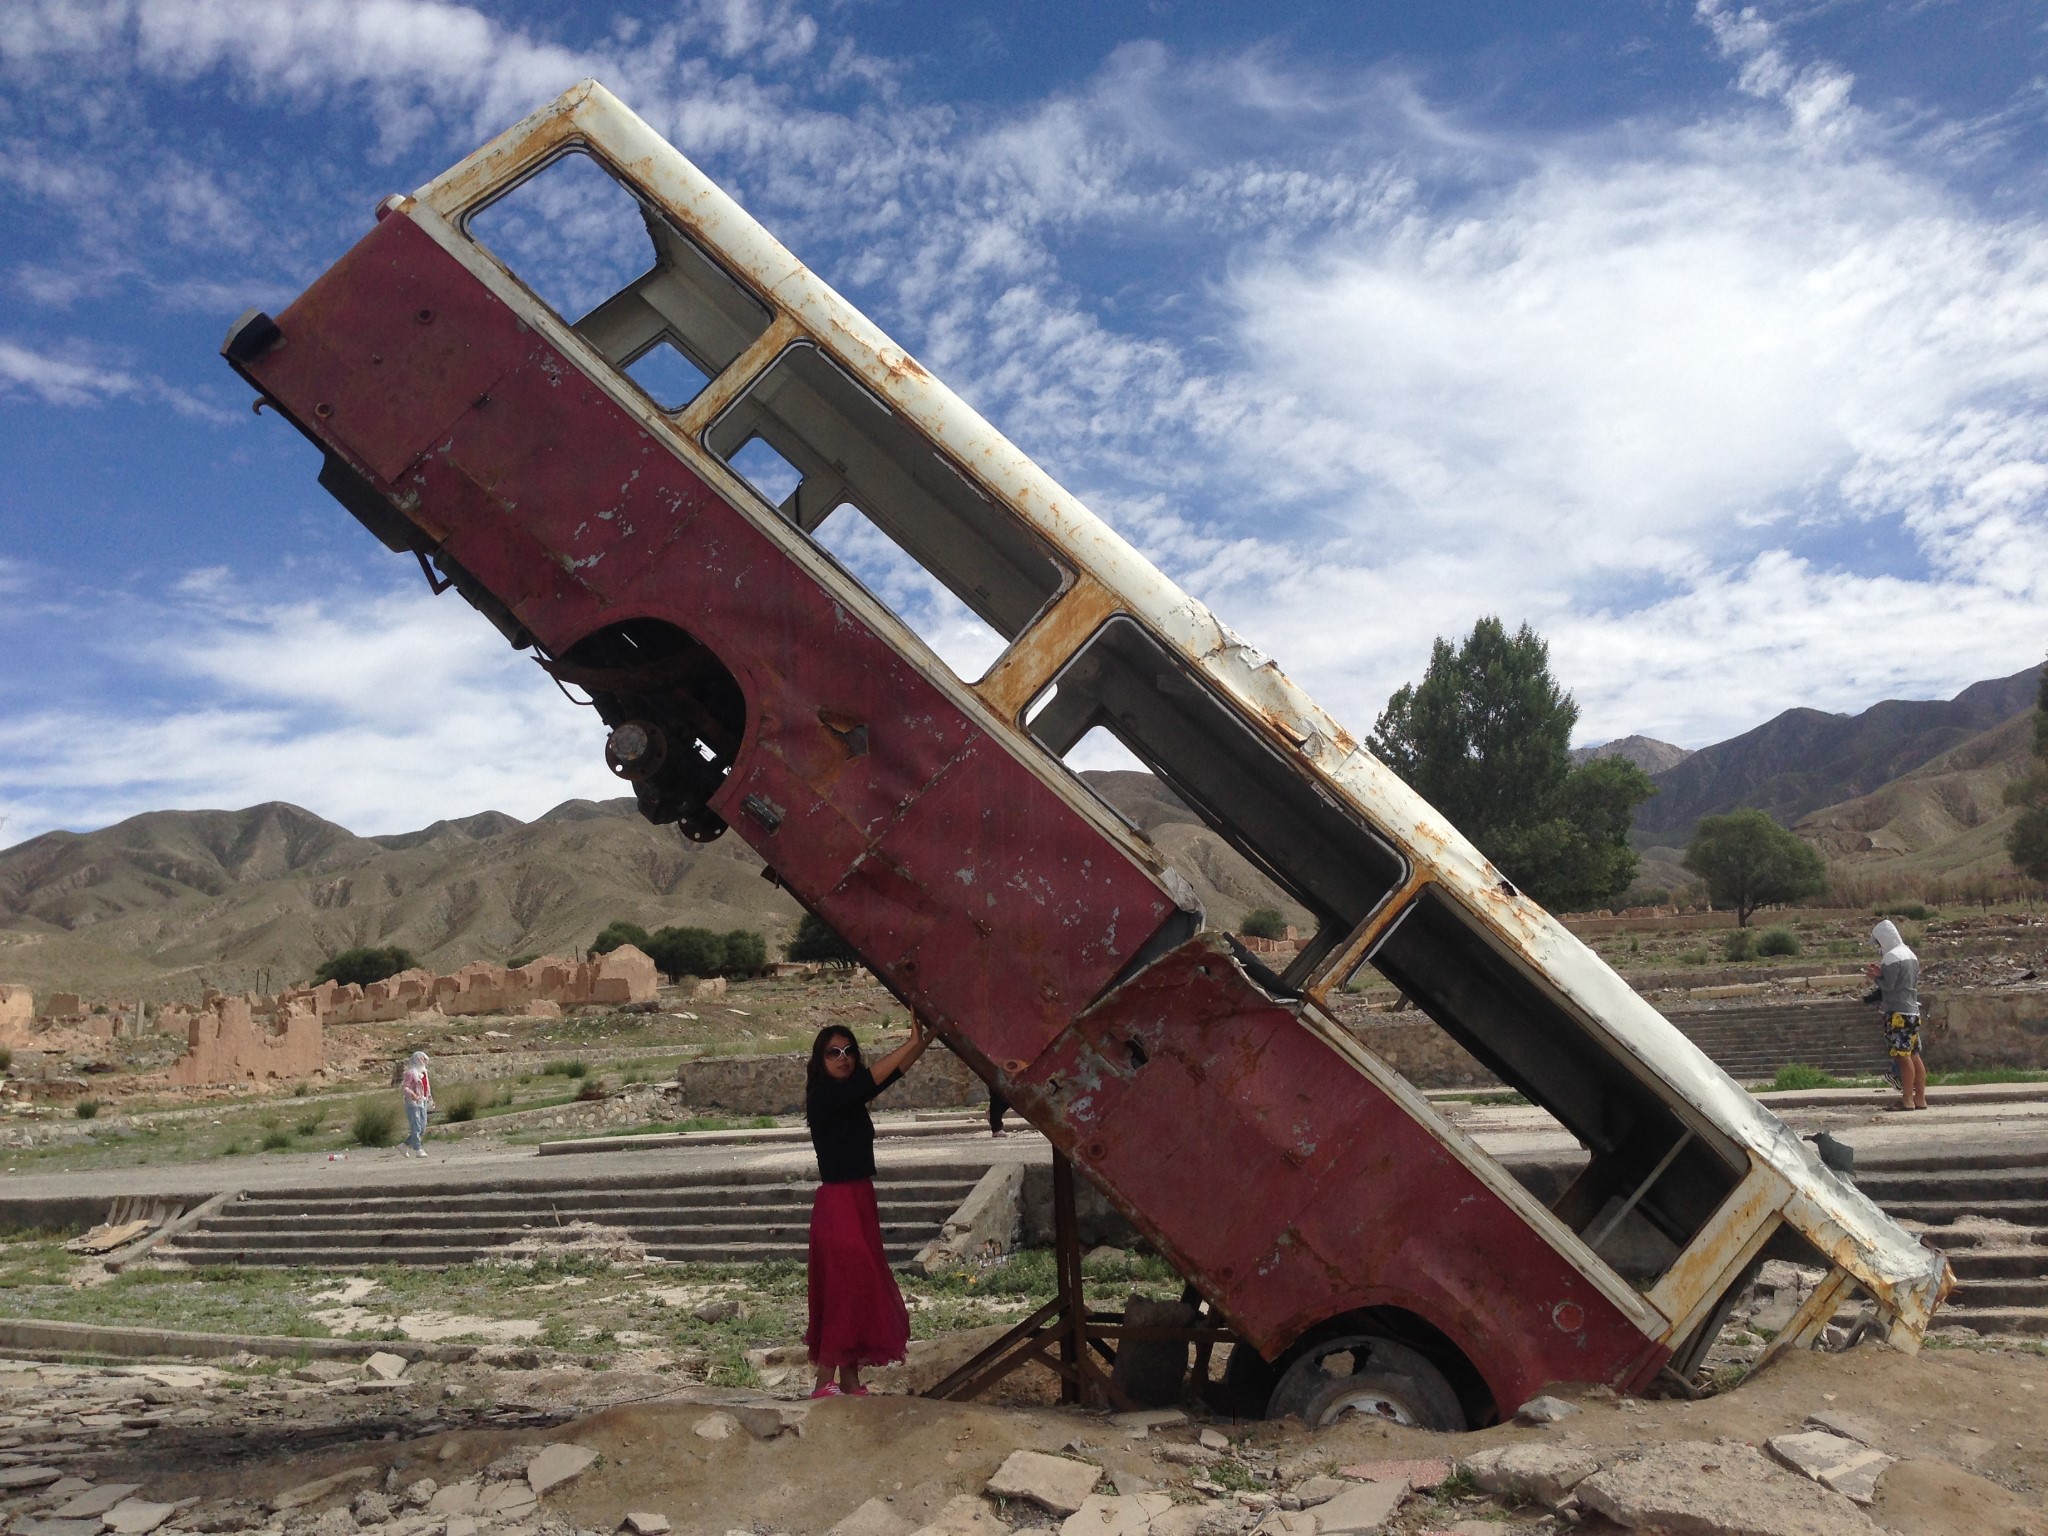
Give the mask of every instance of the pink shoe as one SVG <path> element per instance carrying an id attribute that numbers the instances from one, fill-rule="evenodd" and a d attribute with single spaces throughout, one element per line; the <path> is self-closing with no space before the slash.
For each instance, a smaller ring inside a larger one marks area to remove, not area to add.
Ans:
<path id="1" fill-rule="evenodd" d="M 841 1388 L 835 1383 L 829 1382 L 815 1388 L 808 1396 L 812 1399 L 819 1399 L 835 1397 L 844 1395 Z"/>
<path id="2" fill-rule="evenodd" d="M 864 1385 L 858 1385 L 851 1389 L 840 1389 L 841 1395 L 857 1397 L 867 1397 L 871 1395 L 869 1388 Z"/>

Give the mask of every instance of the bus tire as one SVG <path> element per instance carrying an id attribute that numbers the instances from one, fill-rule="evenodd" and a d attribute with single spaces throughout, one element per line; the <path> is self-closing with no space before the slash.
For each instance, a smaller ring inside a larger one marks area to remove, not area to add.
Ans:
<path id="1" fill-rule="evenodd" d="M 1392 1341 L 1363 1335 L 1342 1335 L 1319 1341 L 1293 1361 L 1280 1376 L 1267 1405 L 1266 1417 L 1298 1416 L 1311 1428 L 1332 1424 L 1349 1414 L 1362 1414 L 1385 1421 L 1443 1432 L 1463 1432 L 1468 1425 L 1454 1388 L 1440 1370 L 1417 1351 Z"/>

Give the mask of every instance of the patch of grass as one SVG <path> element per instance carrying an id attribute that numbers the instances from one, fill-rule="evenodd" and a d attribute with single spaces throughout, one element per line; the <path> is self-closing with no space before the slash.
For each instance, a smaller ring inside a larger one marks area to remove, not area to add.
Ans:
<path id="1" fill-rule="evenodd" d="M 449 1123 L 462 1123 L 474 1120 L 480 1108 L 479 1097 L 475 1089 L 468 1089 L 454 1097 L 445 1112 L 445 1120 Z"/>
<path id="2" fill-rule="evenodd" d="M 601 1079 L 588 1078 L 581 1081 L 574 1097 L 580 1102 L 598 1101 L 609 1097 L 611 1091 Z"/>
<path id="3" fill-rule="evenodd" d="M 77 1101 L 74 1110 L 77 1119 L 84 1120 L 92 1120 L 98 1116 L 102 1107 L 102 1102 L 93 1098 L 87 1098 Z"/>
<path id="4" fill-rule="evenodd" d="M 308 1096 L 310 1092 L 310 1084 L 302 1080 L 294 1084 L 291 1095 L 296 1098 L 302 1098 Z"/>
<path id="5" fill-rule="evenodd" d="M 1708 961 L 1708 952 L 1703 948 L 1694 947 L 1678 952 L 1674 958 L 1678 964 L 1693 967 L 1704 966 Z"/>
<path id="6" fill-rule="evenodd" d="M 1792 957 L 1801 954 L 1801 944 L 1793 929 L 1785 925 L 1775 925 L 1764 932 L 1757 940 L 1756 953 L 1763 957 Z"/>
<path id="7" fill-rule="evenodd" d="M 1268 1485 L 1249 1467 L 1233 1458 L 1225 1457 L 1207 1465 L 1206 1476 L 1213 1482 L 1233 1492 L 1250 1492 L 1263 1491 Z"/>
<path id="8" fill-rule="evenodd" d="M 1956 1086 L 2008 1083 L 2024 1083 L 2048 1081 L 2048 1071 L 2010 1067 L 1994 1067 L 1928 1073 L 1929 1085 Z"/>
<path id="9" fill-rule="evenodd" d="M 306 1116 L 297 1121 L 293 1128 L 296 1135 L 303 1138 L 308 1138 L 318 1135 L 324 1127 L 325 1114 L 315 1113 Z"/>
<path id="10" fill-rule="evenodd" d="M 543 1075 L 562 1076 L 574 1079 L 584 1078 L 588 1074 L 589 1068 L 588 1063 L 580 1059 L 572 1059 L 564 1061 L 549 1062 L 542 1069 Z"/>
<path id="11" fill-rule="evenodd" d="M 350 1133 L 355 1144 L 366 1147 L 388 1147 L 398 1140 L 398 1111 L 394 1105 L 374 1100 L 366 1100 L 358 1103 L 351 1122 Z"/>
<path id="12" fill-rule="evenodd" d="M 261 1141 L 261 1148 L 266 1151 L 286 1150 L 292 1148 L 294 1144 L 292 1133 L 281 1127 L 274 1127 L 265 1131 Z"/>
<path id="13" fill-rule="evenodd" d="M 1794 1063 L 1780 1068 L 1770 1083 L 1770 1091 L 1799 1091 L 1844 1087 L 1843 1081 L 1816 1067 L 1801 1063 Z"/>
<path id="14" fill-rule="evenodd" d="M 0 1072 L 4 1072 L 11 1068 L 13 1056 L 12 1050 L 8 1048 L 0 1048 Z"/>

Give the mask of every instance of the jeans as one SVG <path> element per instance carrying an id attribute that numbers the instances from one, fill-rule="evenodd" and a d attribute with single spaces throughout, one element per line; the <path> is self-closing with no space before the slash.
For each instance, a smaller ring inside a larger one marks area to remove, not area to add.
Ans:
<path id="1" fill-rule="evenodd" d="M 427 1103 L 407 1099 L 405 1106 L 409 1131 L 405 1144 L 416 1150 L 423 1150 L 422 1143 L 427 1124 L 429 1111 Z"/>

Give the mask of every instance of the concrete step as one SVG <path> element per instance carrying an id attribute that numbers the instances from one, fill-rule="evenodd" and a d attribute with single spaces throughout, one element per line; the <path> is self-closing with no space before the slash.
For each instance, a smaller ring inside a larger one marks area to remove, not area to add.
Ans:
<path id="1" fill-rule="evenodd" d="M 1949 1203 L 1989 1199 L 2048 1198 L 2048 1170 L 2021 1167 L 1978 1169 L 1948 1167 L 1910 1170 L 1877 1167 L 1858 1167 L 1857 1186 L 1882 1204 L 1891 1201 L 1938 1200 Z"/>
<path id="2" fill-rule="evenodd" d="M 1935 1315 L 1934 1327 L 1959 1326 L 1970 1328 L 1987 1335 L 2002 1334 L 2048 1336 L 2048 1307 L 1988 1307 L 1980 1309 L 1945 1306 Z"/>
<path id="3" fill-rule="evenodd" d="M 478 1262 L 491 1254 L 491 1249 L 457 1248 L 338 1249 L 323 1251 L 317 1264 L 309 1264 L 305 1252 L 290 1247 L 230 1249 L 217 1254 L 176 1255 L 197 1266 L 286 1269 L 314 1267 L 325 1270 L 352 1269 L 388 1264 L 444 1268 Z M 802 1243 L 684 1244 L 649 1247 L 650 1256 L 669 1262 L 721 1263 L 806 1262 L 807 1246 Z M 912 1261 L 923 1244 L 884 1242 L 885 1255 L 892 1266 Z"/>
<path id="4" fill-rule="evenodd" d="M 179 1237 L 176 1252 L 194 1261 L 237 1252 L 264 1250 L 298 1254 L 299 1263 L 330 1262 L 336 1250 L 392 1251 L 408 1249 L 442 1251 L 459 1249 L 479 1253 L 544 1236 L 554 1229 L 550 1223 L 425 1233 L 412 1228 L 361 1227 L 286 1234 L 242 1234 L 195 1231 Z M 727 1246 L 762 1239 L 807 1243 L 808 1218 L 746 1227 L 668 1226 L 631 1230 L 632 1239 L 650 1246 Z M 884 1220 L 880 1226 L 885 1243 L 906 1243 L 918 1248 L 936 1232 L 937 1222 Z"/>
<path id="5" fill-rule="evenodd" d="M 742 1225 L 771 1222 L 808 1221 L 812 1203 L 806 1198 L 747 1205 L 643 1205 L 602 1208 L 562 1207 L 541 1214 L 514 1206 L 483 1211 L 387 1210 L 338 1216 L 325 1213 L 253 1212 L 228 1207 L 205 1224 L 209 1232 L 241 1235 L 358 1230 L 371 1226 L 418 1231 L 457 1231 L 506 1225 L 554 1225 L 561 1221 L 583 1220 L 632 1229 L 679 1224 Z M 944 1221 L 967 1195 L 963 1189 L 957 1197 L 906 1200 L 890 1199 L 880 1203 L 883 1212 L 900 1220 Z"/>
<path id="6" fill-rule="evenodd" d="M 808 1204 L 816 1185 L 784 1179 L 769 1183 L 615 1187 L 549 1186 L 534 1188 L 515 1186 L 472 1192 L 425 1191 L 379 1195 L 352 1193 L 312 1201 L 298 1192 L 252 1193 L 236 1203 L 236 1211 L 353 1214 L 417 1208 L 444 1211 L 484 1211 L 506 1209 L 596 1210 L 664 1203 L 680 1208 L 687 1207 L 784 1203 L 797 1198 Z M 876 1181 L 878 1198 L 963 1198 L 981 1176 L 978 1170 L 971 1175 Z"/>
<path id="7" fill-rule="evenodd" d="M 2003 1247 L 1997 1248 L 1973 1247 L 1946 1248 L 1952 1267 L 1960 1280 L 1967 1282 L 1991 1278 L 2022 1277 L 2048 1277 L 2048 1246 L 2020 1248 Z"/>
<path id="8" fill-rule="evenodd" d="M 1964 1216 L 1986 1217 L 2029 1228 L 2048 1226 L 2048 1194 L 2031 1199 L 1993 1199 L 1958 1202 L 1935 1199 L 1878 1200 L 1879 1204 L 1897 1220 L 1924 1225 L 1932 1239 L 1940 1246 L 1943 1229 Z"/>
<path id="9" fill-rule="evenodd" d="M 1973 1311 L 1988 1309 L 2048 1309 L 2048 1275 L 2038 1273 L 2028 1277 L 1963 1279 L 1952 1299 L 1950 1310 Z"/>

